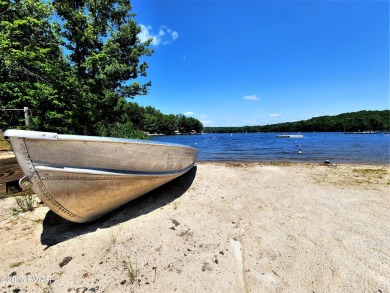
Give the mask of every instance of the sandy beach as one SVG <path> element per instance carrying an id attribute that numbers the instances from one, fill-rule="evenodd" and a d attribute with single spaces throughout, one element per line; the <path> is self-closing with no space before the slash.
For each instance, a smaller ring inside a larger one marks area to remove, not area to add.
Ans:
<path id="1" fill-rule="evenodd" d="M 185 175 L 90 224 L 74 224 L 61 219 L 41 203 L 33 212 L 13 215 L 12 208 L 16 207 L 15 199 L 9 198 L 0 200 L 0 288 L 2 292 L 243 292 L 390 292 L 390 167 L 377 165 L 338 165 L 271 163 L 201 163 Z"/>

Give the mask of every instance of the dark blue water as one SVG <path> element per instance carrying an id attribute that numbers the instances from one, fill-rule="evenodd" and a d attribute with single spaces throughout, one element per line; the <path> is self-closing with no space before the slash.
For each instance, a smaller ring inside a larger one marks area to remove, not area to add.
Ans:
<path id="1" fill-rule="evenodd" d="M 211 134 L 189 135 L 161 136 L 155 136 L 150 139 L 156 141 L 177 143 L 196 147 L 199 151 L 198 160 L 203 161 L 285 161 L 308 162 L 323 162 L 328 159 L 331 163 L 360 163 L 383 164 L 390 164 L 389 151 L 390 153 L 390 135 L 386 134 L 355 134 L 333 133 L 302 133 L 304 138 L 277 138 L 275 133 L 236 133 L 231 134 Z M 298 154 L 300 148 L 303 154 Z"/>

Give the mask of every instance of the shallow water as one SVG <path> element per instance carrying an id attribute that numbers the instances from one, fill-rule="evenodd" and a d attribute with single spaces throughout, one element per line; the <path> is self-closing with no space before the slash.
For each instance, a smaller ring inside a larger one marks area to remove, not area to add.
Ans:
<path id="1" fill-rule="evenodd" d="M 276 138 L 277 133 L 235 133 L 231 134 L 210 134 L 188 135 L 160 136 L 155 136 L 150 139 L 153 141 L 170 142 L 193 146 L 199 149 L 198 160 L 203 161 L 285 161 L 308 162 L 323 162 L 328 159 L 331 163 L 357 163 L 380 164 L 390 164 L 389 154 L 390 150 L 390 135 L 386 134 L 355 134 L 333 133 L 302 133 L 304 138 Z"/>

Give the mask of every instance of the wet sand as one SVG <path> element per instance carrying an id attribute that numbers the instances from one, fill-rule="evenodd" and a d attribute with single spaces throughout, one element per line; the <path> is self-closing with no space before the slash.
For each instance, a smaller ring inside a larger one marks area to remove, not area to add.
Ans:
<path id="1" fill-rule="evenodd" d="M 327 166 L 318 164 L 260 163 L 200 163 L 185 175 L 103 217 L 95 222 L 87 224 L 70 223 L 60 218 L 41 203 L 34 211 L 13 215 L 12 208 L 16 207 L 15 200 L 10 198 L 0 200 L 0 288 L 2 293 L 16 290 L 33 292 L 317 292 L 390 292 L 390 167 L 375 165 L 341 165 Z"/>

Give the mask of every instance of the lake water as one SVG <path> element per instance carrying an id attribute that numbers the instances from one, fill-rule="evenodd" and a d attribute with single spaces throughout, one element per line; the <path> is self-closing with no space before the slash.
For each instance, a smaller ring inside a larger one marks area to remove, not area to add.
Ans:
<path id="1" fill-rule="evenodd" d="M 328 159 L 331 163 L 360 163 L 383 164 L 390 164 L 389 154 L 390 150 L 390 134 L 355 134 L 333 133 L 301 133 L 304 138 L 276 138 L 277 133 L 234 133 L 232 134 L 210 134 L 188 135 L 160 136 L 152 136 L 151 141 L 168 142 L 182 144 L 196 147 L 199 151 L 198 160 L 203 161 L 274 161 L 307 162 L 323 162 Z M 298 153 L 301 148 L 301 154 Z"/>

